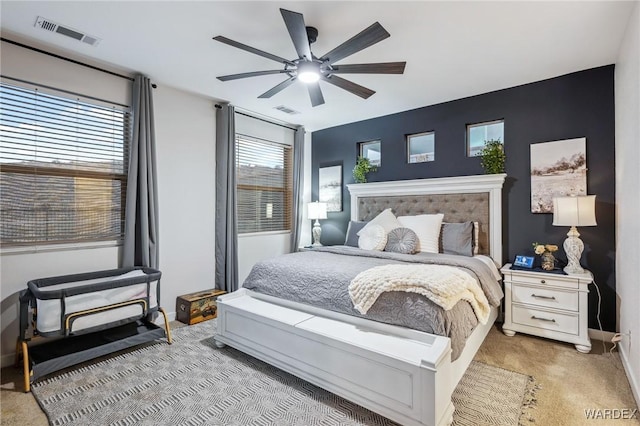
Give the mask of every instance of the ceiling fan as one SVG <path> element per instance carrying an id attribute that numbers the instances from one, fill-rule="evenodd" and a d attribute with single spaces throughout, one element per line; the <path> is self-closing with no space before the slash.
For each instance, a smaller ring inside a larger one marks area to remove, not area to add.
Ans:
<path id="1" fill-rule="evenodd" d="M 324 55 L 317 58 L 312 52 L 310 45 L 315 42 L 318 35 L 318 29 L 306 26 L 302 14 L 284 9 L 280 9 L 284 21 L 299 58 L 290 60 L 266 52 L 221 36 L 217 36 L 212 39 L 283 64 L 284 69 L 259 71 L 228 75 L 217 77 L 220 81 L 226 81 L 272 74 L 286 74 L 288 78 L 262 94 L 257 98 L 269 98 L 283 90 L 298 79 L 306 83 L 313 107 L 324 104 L 324 98 L 319 85 L 320 80 L 334 85 L 365 99 L 368 98 L 376 92 L 340 77 L 335 74 L 403 74 L 406 62 L 373 63 L 341 65 L 335 63 L 391 36 L 377 21 L 373 24 L 353 37 Z"/>

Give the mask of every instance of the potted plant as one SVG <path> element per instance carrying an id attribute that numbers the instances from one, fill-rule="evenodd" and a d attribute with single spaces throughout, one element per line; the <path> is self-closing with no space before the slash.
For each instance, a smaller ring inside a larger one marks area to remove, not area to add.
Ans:
<path id="1" fill-rule="evenodd" d="M 356 164 L 353 170 L 353 175 L 356 183 L 366 183 L 367 181 L 366 176 L 369 172 L 376 171 L 378 167 L 371 165 L 371 164 L 369 159 L 365 157 L 359 156 Z"/>
<path id="2" fill-rule="evenodd" d="M 481 165 L 485 171 L 486 174 L 497 174 L 505 172 L 505 165 L 506 157 L 503 144 L 500 140 L 487 140 L 480 154 L 481 158 Z"/>

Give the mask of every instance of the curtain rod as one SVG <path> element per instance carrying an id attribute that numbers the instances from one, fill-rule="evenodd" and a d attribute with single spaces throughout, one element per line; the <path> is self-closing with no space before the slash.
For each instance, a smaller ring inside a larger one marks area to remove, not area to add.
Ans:
<path id="1" fill-rule="evenodd" d="M 134 78 L 120 74 L 101 68 L 78 61 L 56 54 L 47 51 L 23 44 L 18 42 L 1 37 L 0 40 L 23 48 L 47 55 L 79 65 L 86 67 L 105 73 L 122 78 L 127 80 L 134 81 Z"/>
<path id="2" fill-rule="evenodd" d="M 250 114 L 235 110 L 235 113 L 241 115 L 258 120 L 271 124 L 286 128 L 295 131 L 298 129 L 296 128 L 279 123 L 275 122 L 262 118 L 254 116 Z M 221 109 L 221 107 L 219 104 L 215 104 L 215 108 Z"/>

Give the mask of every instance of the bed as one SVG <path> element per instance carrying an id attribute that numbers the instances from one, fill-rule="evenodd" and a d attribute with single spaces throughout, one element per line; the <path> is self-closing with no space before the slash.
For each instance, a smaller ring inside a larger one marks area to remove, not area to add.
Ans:
<path id="1" fill-rule="evenodd" d="M 227 344 L 350 400 L 404 425 L 439 425 L 451 423 L 454 409 L 451 399 L 453 390 L 464 373 L 497 317 L 499 307 L 492 304 L 485 323 L 478 323 L 454 353 L 451 338 L 395 324 L 390 324 L 329 308 L 321 304 L 307 304 L 279 294 L 243 288 L 218 300 L 218 328 L 214 338 L 219 348 Z M 417 215 L 427 213 L 444 213 L 446 222 L 478 221 L 479 235 L 479 253 L 490 257 L 498 266 L 502 263 L 501 193 L 505 175 L 484 175 L 479 176 L 427 179 L 349 185 L 352 220 L 368 220 L 390 206 L 396 215 Z M 315 249 L 317 255 L 344 255 L 332 253 L 340 248 Z M 314 253 L 295 253 L 300 257 Z M 393 259 L 382 259 L 392 263 Z"/>
<path id="2" fill-rule="evenodd" d="M 30 280 L 27 284 L 27 289 L 20 293 L 20 336 L 18 341 L 17 358 L 22 354 L 25 384 L 25 391 L 29 392 L 31 383 L 50 373 L 87 360 L 135 345 L 165 337 L 171 343 L 170 331 L 166 314 L 159 304 L 161 272 L 155 269 L 142 267 L 108 270 Z M 164 316 L 165 330 L 154 324 L 151 319 L 157 311 Z M 28 344 L 34 337 L 52 338 L 30 348 Z"/>

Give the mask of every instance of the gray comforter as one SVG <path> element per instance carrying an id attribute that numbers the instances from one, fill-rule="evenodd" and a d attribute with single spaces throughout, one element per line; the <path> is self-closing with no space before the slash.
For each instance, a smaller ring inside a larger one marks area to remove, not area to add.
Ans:
<path id="1" fill-rule="evenodd" d="M 452 359 L 456 360 L 464 347 L 466 339 L 477 325 L 478 321 L 469 303 L 465 301 L 458 302 L 451 310 L 446 311 L 422 295 L 403 292 L 388 292 L 381 295 L 365 316 L 354 308 L 348 292 L 348 286 L 358 273 L 376 266 L 403 263 L 441 264 L 463 268 L 476 278 L 492 306 L 499 306 L 503 293 L 490 268 L 480 260 L 469 257 L 451 255 L 422 253 L 411 255 L 364 250 L 346 246 L 317 247 L 309 251 L 288 254 L 263 261 L 255 265 L 242 287 L 261 293 L 326 309 L 385 323 L 402 326 L 434 334 L 451 337 L 452 346 Z"/>

